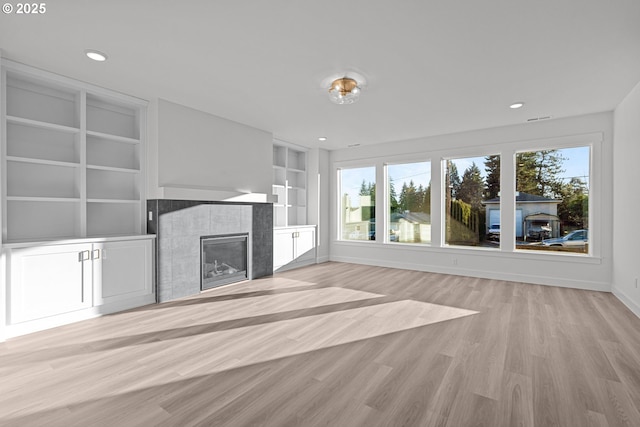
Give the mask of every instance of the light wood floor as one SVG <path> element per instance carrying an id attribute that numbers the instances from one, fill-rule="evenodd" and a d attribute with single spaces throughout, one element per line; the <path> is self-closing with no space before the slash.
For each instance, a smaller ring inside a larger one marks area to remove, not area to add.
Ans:
<path id="1" fill-rule="evenodd" d="M 321 426 L 640 426 L 640 321 L 611 294 L 338 263 L 328 263 L 216 289 L 192 298 L 142 308 L 16 338 L 0 344 L 0 425 L 15 426 Z"/>

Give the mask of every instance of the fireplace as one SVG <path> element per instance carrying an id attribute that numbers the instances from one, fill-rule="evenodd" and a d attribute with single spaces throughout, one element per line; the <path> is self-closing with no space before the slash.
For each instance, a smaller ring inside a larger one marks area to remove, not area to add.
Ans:
<path id="1" fill-rule="evenodd" d="M 247 269 L 248 263 L 248 234 L 234 234 L 230 235 L 201 236 L 201 291 L 219 286 L 248 279 L 248 273 Z"/>

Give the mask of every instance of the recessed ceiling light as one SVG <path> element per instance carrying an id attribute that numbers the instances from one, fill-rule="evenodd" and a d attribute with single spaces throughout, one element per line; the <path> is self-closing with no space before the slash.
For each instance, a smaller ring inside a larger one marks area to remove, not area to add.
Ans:
<path id="1" fill-rule="evenodd" d="M 107 56 L 106 54 L 96 50 L 90 49 L 86 49 L 85 52 L 86 56 L 95 61 L 102 62 L 107 60 Z"/>
<path id="2" fill-rule="evenodd" d="M 512 109 L 517 109 L 522 108 L 525 104 L 522 102 L 518 102 L 511 104 L 509 107 Z"/>
<path id="3" fill-rule="evenodd" d="M 327 137 L 318 137 L 318 140 L 322 142 L 327 141 Z"/>

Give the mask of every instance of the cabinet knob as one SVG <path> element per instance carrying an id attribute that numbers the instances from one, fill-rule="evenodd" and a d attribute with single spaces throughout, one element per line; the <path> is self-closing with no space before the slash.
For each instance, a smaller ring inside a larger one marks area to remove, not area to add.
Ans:
<path id="1" fill-rule="evenodd" d="M 100 249 L 96 249 L 92 251 L 92 259 L 95 260 L 100 258 Z"/>

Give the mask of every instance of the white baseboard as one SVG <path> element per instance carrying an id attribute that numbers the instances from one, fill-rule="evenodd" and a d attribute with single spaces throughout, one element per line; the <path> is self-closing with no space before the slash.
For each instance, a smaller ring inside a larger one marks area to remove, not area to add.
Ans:
<path id="1" fill-rule="evenodd" d="M 640 306 L 636 303 L 625 293 L 618 289 L 614 286 L 612 290 L 613 295 L 617 298 L 631 311 L 638 317 L 640 318 Z"/>
<path id="2" fill-rule="evenodd" d="M 392 262 L 379 259 L 368 259 L 355 257 L 335 256 L 331 256 L 330 259 L 332 261 L 402 269 L 473 277 L 526 283 L 598 291 L 607 292 L 611 292 L 611 287 L 609 283 L 597 282 L 591 282 L 580 280 L 560 279 L 553 277 L 525 274 L 480 271 L 461 267 L 446 267 L 439 265 L 416 264 L 414 263 Z"/>
<path id="3" fill-rule="evenodd" d="M 329 255 L 325 255 L 327 256 L 321 256 L 317 258 L 317 264 L 325 263 L 330 261 L 330 259 Z"/>

